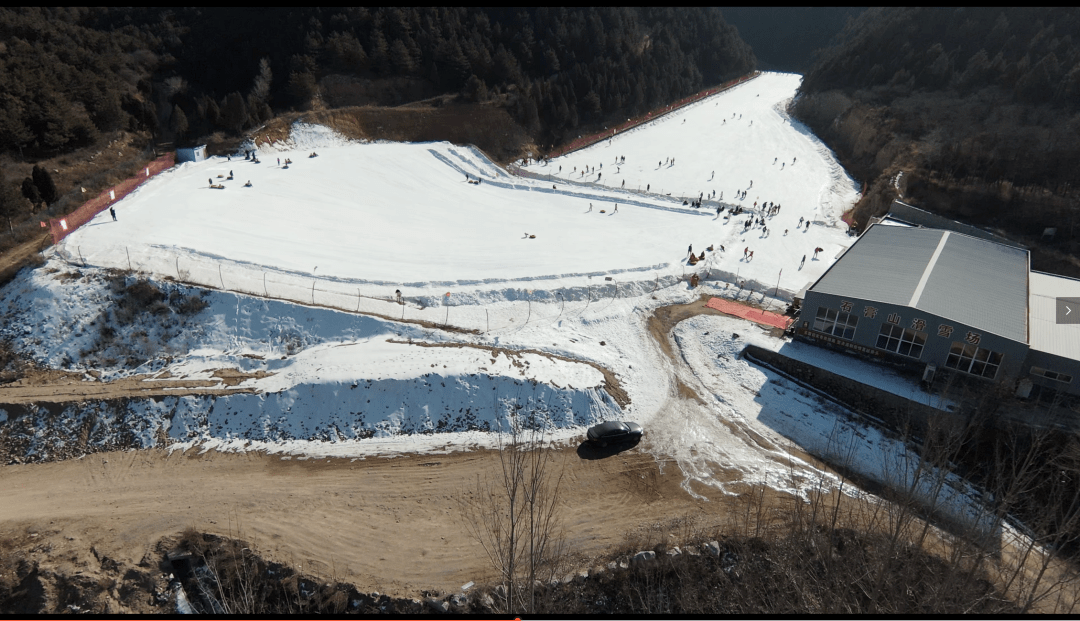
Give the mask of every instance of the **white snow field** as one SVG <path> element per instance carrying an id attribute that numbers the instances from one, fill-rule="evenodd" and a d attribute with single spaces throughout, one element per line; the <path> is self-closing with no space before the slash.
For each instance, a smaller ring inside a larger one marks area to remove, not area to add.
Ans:
<path id="1" fill-rule="evenodd" d="M 674 329 L 675 358 L 663 353 L 649 333 L 647 319 L 661 306 L 695 301 L 703 292 L 779 306 L 766 292 L 784 300 L 821 274 L 852 241 L 839 218 L 858 198 L 855 186 L 823 145 L 783 111 L 799 83 L 798 75 L 765 74 L 745 84 L 533 171 L 604 164 L 604 185 L 515 178 L 472 148 L 447 144 L 351 143 L 325 128 L 297 124 L 289 142 L 260 148 L 258 165 L 237 156 L 181 165 L 156 177 L 116 205 L 117 223 L 104 213 L 56 246 L 43 269 L 26 270 L 0 292 L 1 334 L 48 367 L 101 374 L 104 379 L 143 374 L 210 381 L 218 368 L 267 373 L 238 383 L 256 393 L 129 400 L 114 408 L 73 405 L 41 414 L 27 438 L 31 452 L 45 453 L 93 416 L 92 442 L 107 445 L 125 428 L 147 447 L 164 436 L 175 446 L 346 456 L 453 450 L 493 444 L 491 433 L 519 405 L 544 417 L 554 441 L 577 444 L 586 425 L 617 418 L 642 422 L 647 432 L 640 448 L 680 466 L 688 493 L 702 483 L 734 494 L 733 484 L 765 484 L 800 495 L 823 474 L 788 451 L 792 442 L 826 453 L 842 426 L 841 444 L 867 437 L 840 407 L 737 357 L 746 341 L 779 351 L 787 342 L 744 320 L 700 316 Z M 200 291 L 167 279 L 202 285 L 209 306 L 182 328 L 151 316 L 118 328 L 117 340 L 137 349 L 141 363 L 129 364 L 116 344 L 100 345 L 101 324 L 111 305 L 107 269 L 130 267 L 154 278 L 167 293 Z M 743 207 L 770 200 L 782 205 L 781 214 L 768 219 L 769 237 L 759 227 L 743 233 L 742 216 L 728 219 L 660 195 L 723 191 L 727 203 L 736 187 L 749 189 Z M 870 477 L 887 477 L 873 455 L 905 455 L 902 444 L 877 434 L 851 465 Z M 622 407 L 605 389 L 604 368 L 630 399 Z M 702 265 L 686 266 L 686 245 L 698 252 L 717 245 Z M 627 174 L 627 185 L 650 183 L 653 193 L 627 193 L 615 174 Z M 696 290 L 684 280 L 694 271 L 709 278 Z M 832 361 L 871 382 L 875 372 Z M 814 349 L 798 347 L 799 359 L 814 360 Z M 671 156 L 677 163 L 654 171 L 655 163 Z M 612 166 L 616 154 L 627 158 L 619 173 Z M 742 258 L 744 246 L 756 251 L 753 261 Z M 702 400 L 681 397 L 680 384 Z M 396 288 L 404 294 L 404 306 L 393 300 Z"/>
<path id="2" fill-rule="evenodd" d="M 662 171 L 663 178 L 696 195 L 711 167 L 730 181 L 758 176 L 757 186 L 741 204 L 773 200 L 782 206 L 781 214 L 768 219 L 768 237 L 759 226 L 743 232 L 746 215 L 716 218 L 714 209 L 690 209 L 661 196 L 638 195 L 599 186 L 556 184 L 510 176 L 475 149 L 448 144 L 350 143 L 320 128 L 294 127 L 294 142 L 263 150 L 259 165 L 234 157 L 184 164 L 157 177 L 117 204 L 117 223 L 104 213 L 65 240 L 59 252 L 91 265 L 139 269 L 216 286 L 263 293 L 264 271 L 272 282 L 296 279 L 270 295 L 310 302 L 301 292 L 319 278 L 319 289 L 350 295 L 390 296 L 398 288 L 407 296 L 438 296 L 462 287 L 469 291 L 587 287 L 590 276 L 615 275 L 621 283 L 656 281 L 685 274 L 688 245 L 697 252 L 716 246 L 697 270 L 759 289 L 778 287 L 788 297 L 822 274 L 832 259 L 852 242 L 839 218 L 859 198 L 854 186 L 825 147 L 782 113 L 782 106 L 794 93 L 799 76 L 768 74 L 619 136 L 614 140 L 565 157 L 589 162 L 619 152 L 640 167 L 671 152 L 679 163 Z M 725 128 L 720 117 L 733 108 L 758 121 L 754 128 Z M 765 152 L 800 158 L 787 173 L 765 161 Z M 800 218 L 814 220 L 811 232 L 799 227 Z M 743 260 L 743 248 L 754 251 L 753 261 Z M 467 183 L 466 176 L 483 179 L 479 185 Z M 210 181 L 226 186 L 223 190 L 210 189 Z M 748 133 L 722 138 L 730 130 Z M 825 249 L 815 261 L 813 249 Z M 277 163 L 294 160 L 287 169 Z"/>

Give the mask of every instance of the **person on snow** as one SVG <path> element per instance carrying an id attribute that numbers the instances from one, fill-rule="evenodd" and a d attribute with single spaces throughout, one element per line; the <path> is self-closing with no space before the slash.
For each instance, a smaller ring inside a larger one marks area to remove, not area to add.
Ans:
<path id="1" fill-rule="evenodd" d="M 116 213 L 113 207 L 109 207 L 109 212 L 111 216 L 113 221 L 116 222 L 117 220 Z"/>
<path id="2" fill-rule="evenodd" d="M 810 225 L 810 221 L 808 219 L 806 222 L 806 227 L 805 227 L 808 232 L 808 230 Z"/>
<path id="3" fill-rule="evenodd" d="M 619 205 L 615 204 L 615 207 L 612 213 L 614 213 L 613 214 L 618 212 L 618 206 Z"/>
<path id="4" fill-rule="evenodd" d="M 814 259 L 816 259 L 818 254 L 822 251 L 823 251 L 823 248 L 820 247 L 816 247 L 814 251 Z"/>
<path id="5" fill-rule="evenodd" d="M 689 255 L 693 255 L 692 248 L 692 244 L 688 246 L 688 253 Z"/>
<path id="6" fill-rule="evenodd" d="M 593 208 L 593 207 L 592 203 L 589 203 L 589 208 L 587 212 L 586 213 L 592 212 Z"/>

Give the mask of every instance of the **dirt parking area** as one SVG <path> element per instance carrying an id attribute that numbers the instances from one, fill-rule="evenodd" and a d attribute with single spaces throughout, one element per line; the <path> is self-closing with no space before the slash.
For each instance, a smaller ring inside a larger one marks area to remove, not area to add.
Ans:
<path id="1" fill-rule="evenodd" d="M 468 536 L 457 503 L 475 489 L 477 478 L 494 476 L 499 466 L 498 453 L 491 450 L 369 459 L 310 459 L 255 453 L 189 452 L 137 451 L 92 454 L 78 460 L 0 467 L 0 540 L 34 537 L 41 552 L 34 558 L 45 567 L 88 552 L 134 566 L 148 556 L 161 538 L 175 536 L 187 528 L 246 539 L 267 558 L 302 568 L 304 572 L 353 583 L 359 588 L 406 596 L 428 588 L 452 593 L 468 581 L 483 582 L 493 575 L 482 549 Z M 583 566 L 631 541 L 684 536 L 688 522 L 702 529 L 721 523 L 731 499 L 695 500 L 680 487 L 683 476 L 675 466 L 649 456 L 642 446 L 599 454 L 578 445 L 557 449 L 556 464 L 565 471 L 562 510 L 567 539 L 576 561 Z"/>

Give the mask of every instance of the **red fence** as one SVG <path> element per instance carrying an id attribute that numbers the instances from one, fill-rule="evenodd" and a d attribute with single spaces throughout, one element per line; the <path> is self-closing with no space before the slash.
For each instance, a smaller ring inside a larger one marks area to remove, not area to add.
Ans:
<path id="1" fill-rule="evenodd" d="M 49 222 L 54 245 L 113 204 L 122 199 L 150 178 L 174 165 L 175 161 L 175 154 L 171 152 L 152 161 L 147 168 L 135 176 L 105 190 L 96 197 L 86 202 L 74 211 L 67 215 L 60 218 L 51 218 Z"/>
<path id="2" fill-rule="evenodd" d="M 608 129 L 592 135 L 579 138 L 547 154 L 548 159 L 555 158 L 588 146 L 602 140 L 611 138 L 619 132 L 627 130 L 652 120 L 692 103 L 738 85 L 758 76 L 760 72 L 755 72 L 727 82 L 718 86 L 701 91 L 662 108 L 629 120 L 612 129 Z"/>

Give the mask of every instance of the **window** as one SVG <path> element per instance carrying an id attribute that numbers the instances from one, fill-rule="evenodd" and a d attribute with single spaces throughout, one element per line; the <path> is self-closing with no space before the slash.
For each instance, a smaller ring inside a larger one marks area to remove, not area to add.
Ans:
<path id="1" fill-rule="evenodd" d="M 849 340 L 853 339 L 857 325 L 858 317 L 853 314 L 819 306 L 814 323 L 814 330 Z"/>
<path id="2" fill-rule="evenodd" d="M 946 366 L 963 372 L 991 379 L 995 377 L 1004 355 L 964 342 L 952 342 L 949 354 L 946 361 Z"/>
<path id="3" fill-rule="evenodd" d="M 905 329 L 899 326 L 888 323 L 883 323 L 877 341 L 877 348 L 915 358 L 920 358 L 926 341 L 926 333 L 910 329 Z"/>
<path id="4" fill-rule="evenodd" d="M 1051 380 L 1067 383 L 1071 383 L 1072 379 L 1071 375 L 1050 371 L 1042 368 L 1033 366 L 1031 369 L 1031 374 L 1041 376 Z"/>

